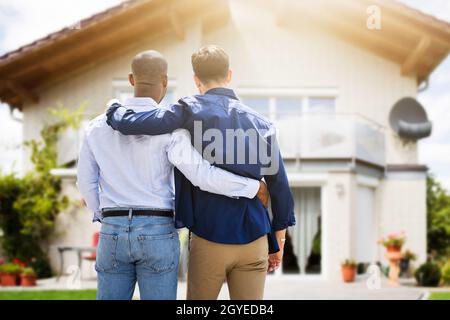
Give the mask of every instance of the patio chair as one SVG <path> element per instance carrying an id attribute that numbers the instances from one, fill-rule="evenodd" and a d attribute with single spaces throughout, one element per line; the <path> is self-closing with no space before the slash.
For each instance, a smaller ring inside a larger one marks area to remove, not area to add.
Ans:
<path id="1" fill-rule="evenodd" d="M 88 247 L 76 246 L 62 246 L 57 248 L 60 256 L 60 271 L 57 280 L 58 282 L 64 271 L 64 252 L 76 252 L 78 260 L 78 267 L 81 273 L 82 267 L 82 263 L 84 260 L 94 262 L 96 261 L 97 249 L 99 241 L 99 232 L 95 232 L 92 237 L 92 246 Z M 89 252 L 91 254 L 87 256 L 82 256 L 85 252 Z"/>

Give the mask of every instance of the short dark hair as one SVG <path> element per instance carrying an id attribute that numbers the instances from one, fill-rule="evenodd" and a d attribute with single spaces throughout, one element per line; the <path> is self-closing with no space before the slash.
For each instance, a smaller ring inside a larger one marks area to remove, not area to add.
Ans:
<path id="1" fill-rule="evenodd" d="M 229 68 L 229 58 L 227 54 L 223 49 L 216 45 L 208 45 L 201 47 L 198 51 L 193 53 L 191 59 L 193 70 L 195 74 L 202 82 L 207 83 L 211 81 L 221 81 L 226 79 L 228 74 Z"/>

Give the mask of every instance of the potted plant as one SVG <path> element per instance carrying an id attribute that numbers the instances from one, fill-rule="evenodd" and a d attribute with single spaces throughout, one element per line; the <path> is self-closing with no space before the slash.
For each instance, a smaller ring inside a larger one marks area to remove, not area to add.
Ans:
<path id="1" fill-rule="evenodd" d="M 341 264 L 341 269 L 342 273 L 343 281 L 348 283 L 349 282 L 353 282 L 355 278 L 356 274 L 356 269 L 357 265 L 355 261 L 351 259 L 345 259 Z"/>
<path id="2" fill-rule="evenodd" d="M 2 286 L 16 286 L 17 284 L 18 275 L 19 275 L 21 271 L 21 267 L 19 265 L 11 263 L 6 264 L 0 265 L 0 269 L 1 281 Z"/>
<path id="3" fill-rule="evenodd" d="M 386 237 L 379 240 L 379 243 L 383 245 L 387 250 L 389 252 L 393 252 L 398 253 L 400 252 L 402 247 L 405 242 L 405 236 L 404 232 L 399 232 L 401 233 L 392 233 L 390 234 Z"/>
<path id="4" fill-rule="evenodd" d="M 400 272 L 402 276 L 408 276 L 408 274 L 410 267 L 410 262 L 416 260 L 416 256 L 412 251 L 408 250 L 406 250 L 403 254 L 401 259 L 400 262 Z"/>
<path id="5" fill-rule="evenodd" d="M 37 278 L 36 274 L 33 268 L 29 267 L 22 269 L 22 271 L 20 277 L 21 282 L 21 286 L 26 287 L 36 286 L 36 282 Z"/>

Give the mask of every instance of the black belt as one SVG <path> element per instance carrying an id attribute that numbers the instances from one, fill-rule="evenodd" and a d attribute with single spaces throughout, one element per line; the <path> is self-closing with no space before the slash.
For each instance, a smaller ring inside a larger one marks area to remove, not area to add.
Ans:
<path id="1" fill-rule="evenodd" d="M 130 210 L 131 210 L 131 215 L 134 216 L 157 216 L 168 217 L 173 218 L 175 212 L 171 211 L 157 210 L 135 209 L 130 209 L 128 210 L 124 209 L 120 209 L 122 210 L 113 210 L 103 211 L 102 214 L 103 218 L 107 217 L 126 216 L 130 216 Z"/>

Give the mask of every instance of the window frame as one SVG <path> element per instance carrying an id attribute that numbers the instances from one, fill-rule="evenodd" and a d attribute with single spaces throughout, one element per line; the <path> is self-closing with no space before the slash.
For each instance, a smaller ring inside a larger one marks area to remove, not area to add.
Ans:
<path id="1" fill-rule="evenodd" d="M 297 99 L 301 101 L 301 106 L 302 110 L 297 115 L 304 113 L 310 114 L 315 112 L 310 110 L 309 99 L 314 98 L 334 99 L 335 103 L 334 112 L 329 112 L 333 114 L 337 112 L 338 102 L 339 97 L 337 88 L 239 88 L 235 91 L 242 99 L 245 104 L 245 99 L 248 98 L 256 99 L 267 98 L 269 102 L 268 120 L 275 121 L 280 119 L 277 107 L 277 99 Z M 323 111 L 318 113 L 324 113 Z"/>

